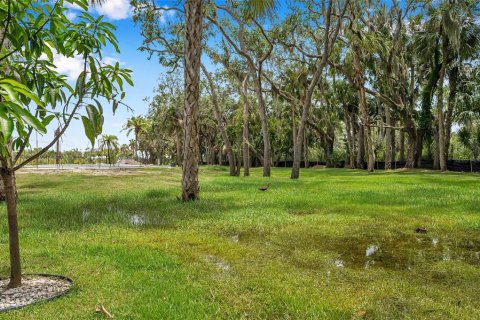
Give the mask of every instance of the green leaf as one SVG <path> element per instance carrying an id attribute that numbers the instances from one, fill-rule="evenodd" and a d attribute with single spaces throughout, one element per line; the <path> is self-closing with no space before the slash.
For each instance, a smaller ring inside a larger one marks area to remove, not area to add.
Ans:
<path id="1" fill-rule="evenodd" d="M 95 142 L 95 132 L 92 123 L 88 117 L 84 116 L 82 116 L 82 120 L 84 127 L 85 134 L 91 143 L 93 148 Z"/>
<path id="2" fill-rule="evenodd" d="M 114 99 L 112 109 L 113 109 L 113 113 L 114 115 L 118 107 L 119 102 L 116 100 L 115 101 Z"/>
<path id="3" fill-rule="evenodd" d="M 20 116 L 22 120 L 37 131 L 41 133 L 46 133 L 46 129 L 44 125 L 34 116 L 29 112 L 29 110 L 18 105 L 13 103 L 8 103 L 8 106 L 14 114 Z"/>
<path id="4" fill-rule="evenodd" d="M 42 122 L 45 127 L 49 125 L 50 124 L 52 120 L 56 118 L 55 115 L 51 114 L 53 115 L 49 115 L 45 117 L 42 121 Z"/>
<path id="5" fill-rule="evenodd" d="M 75 93 L 79 95 L 83 95 L 84 93 L 85 81 L 85 77 L 86 75 L 84 71 L 82 71 L 77 80 L 76 84 Z"/>
<path id="6" fill-rule="evenodd" d="M 4 142 L 5 143 L 9 140 L 12 135 L 14 127 L 14 125 L 13 121 L 4 115 L 2 114 L 0 114 L 0 132 L 1 132 L 3 136 Z"/>

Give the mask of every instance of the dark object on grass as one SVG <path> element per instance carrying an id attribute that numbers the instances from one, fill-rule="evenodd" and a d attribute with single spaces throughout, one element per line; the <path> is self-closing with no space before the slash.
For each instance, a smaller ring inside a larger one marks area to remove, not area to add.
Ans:
<path id="1" fill-rule="evenodd" d="M 270 188 L 270 183 L 268 183 L 267 186 L 260 187 L 259 189 L 260 191 L 264 191 L 268 190 L 269 186 Z"/>
<path id="2" fill-rule="evenodd" d="M 427 228 L 423 227 L 419 227 L 415 229 L 415 232 L 418 233 L 426 234 L 428 232 Z"/>

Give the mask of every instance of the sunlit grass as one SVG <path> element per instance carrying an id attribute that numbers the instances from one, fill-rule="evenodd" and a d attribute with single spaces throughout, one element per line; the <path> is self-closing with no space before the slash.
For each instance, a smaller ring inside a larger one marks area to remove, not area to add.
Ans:
<path id="1" fill-rule="evenodd" d="M 476 319 L 480 310 L 480 175 L 410 171 L 369 174 L 363 171 L 336 169 L 302 171 L 300 181 L 291 181 L 288 169 L 274 169 L 272 179 L 261 178 L 261 170 L 254 169 L 252 178 L 230 177 L 223 167 L 201 167 L 201 201 L 193 203 L 178 203 L 180 169 L 159 169 L 141 170 L 118 176 L 96 176 L 85 174 L 18 174 L 22 254 L 25 273 L 51 273 L 69 276 L 76 282 L 69 296 L 51 302 L 0 315 L 0 319 L 96 319 L 95 305 L 101 303 L 118 319 L 348 319 L 358 316 L 374 319 Z M 8 275 L 7 219 L 0 219 L 0 274 Z M 272 186 L 265 193 L 257 189 L 269 181 Z M 426 235 L 414 233 L 419 226 L 429 229 Z M 378 248 L 371 256 L 366 257 L 366 251 L 371 245 Z"/>

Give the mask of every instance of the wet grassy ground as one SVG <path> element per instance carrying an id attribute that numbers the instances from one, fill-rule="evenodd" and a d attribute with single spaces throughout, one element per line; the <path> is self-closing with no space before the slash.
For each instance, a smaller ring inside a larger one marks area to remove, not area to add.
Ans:
<path id="1" fill-rule="evenodd" d="M 118 319 L 479 319 L 480 309 L 480 175 L 452 173 L 443 174 L 417 171 L 367 174 L 366 172 L 337 169 L 302 171 L 300 181 L 291 181 L 287 169 L 274 169 L 271 179 L 262 178 L 260 170 L 255 169 L 251 178 L 229 177 L 224 168 L 203 168 L 201 174 L 202 198 L 200 202 L 183 204 L 177 201 L 181 174 L 178 169 L 137 170 L 127 175 L 101 176 L 74 173 L 52 174 L 22 174 L 18 175 L 22 253 L 25 272 L 63 274 L 75 279 L 74 289 L 68 296 L 55 301 L 0 315 L 0 319 L 101 319 L 94 312 L 96 304 L 101 303 Z M 0 218 L 0 275 L 8 275 L 8 262 L 6 218 Z M 258 191 L 269 180 L 272 187 L 266 192 Z M 416 227 L 427 227 L 428 234 L 415 233 Z"/>

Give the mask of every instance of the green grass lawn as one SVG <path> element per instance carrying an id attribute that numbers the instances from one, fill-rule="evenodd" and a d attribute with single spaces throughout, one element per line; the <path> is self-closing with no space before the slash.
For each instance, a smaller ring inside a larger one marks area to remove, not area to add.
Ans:
<path id="1" fill-rule="evenodd" d="M 118 319 L 356 319 L 480 319 L 480 175 L 411 171 L 367 174 L 363 171 L 337 169 L 303 170 L 299 181 L 289 180 L 290 170 L 274 169 L 270 179 L 262 178 L 260 170 L 254 168 L 252 178 L 229 177 L 225 167 L 201 167 L 201 201 L 193 203 L 177 202 L 181 173 L 179 169 L 160 169 L 140 170 L 117 176 L 97 176 L 71 173 L 55 174 L 18 174 L 19 208 L 24 272 L 62 274 L 75 280 L 74 288 L 66 297 L 0 315 L 0 319 L 102 319 L 93 311 L 100 302 Z M 8 275 L 7 226 L 5 212 L 0 220 L 0 275 Z M 427 227 L 428 234 L 415 234 L 416 227 Z M 272 187 L 266 192 L 258 191 L 269 180 Z"/>

